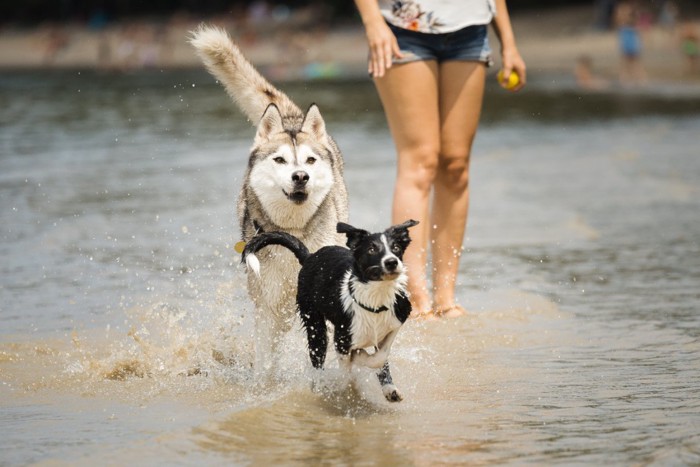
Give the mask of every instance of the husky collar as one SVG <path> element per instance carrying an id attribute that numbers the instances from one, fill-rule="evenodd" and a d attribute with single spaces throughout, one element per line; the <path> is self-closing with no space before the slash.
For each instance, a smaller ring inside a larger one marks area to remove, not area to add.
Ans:
<path id="1" fill-rule="evenodd" d="M 348 288 L 349 294 L 353 301 L 359 306 L 365 310 L 374 313 L 380 313 L 388 310 L 387 306 L 382 305 L 381 307 L 375 308 L 367 306 L 363 304 L 355 298 L 354 293 L 354 288 L 351 281 L 348 279 Z"/>

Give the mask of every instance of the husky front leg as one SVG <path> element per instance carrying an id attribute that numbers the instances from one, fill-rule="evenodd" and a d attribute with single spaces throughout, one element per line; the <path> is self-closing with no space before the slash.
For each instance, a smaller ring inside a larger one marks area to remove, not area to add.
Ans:
<path id="1" fill-rule="evenodd" d="M 292 322 L 296 313 L 296 305 L 293 300 L 295 288 L 287 282 L 280 280 L 274 269 L 263 263 L 260 278 L 254 274 L 248 274 L 248 288 L 249 294 L 255 305 L 255 368 L 258 373 L 269 373 L 274 367 L 279 358 L 281 340 L 292 327 Z M 281 287 L 267 287 L 264 285 L 277 282 L 282 282 Z"/>
<path id="2" fill-rule="evenodd" d="M 255 356 L 254 369 L 258 377 L 262 377 L 270 372 L 277 357 L 276 352 L 278 347 L 275 341 L 277 337 L 271 317 L 271 310 L 266 305 L 261 305 L 256 309 L 256 313 L 254 321 L 254 351 Z"/>

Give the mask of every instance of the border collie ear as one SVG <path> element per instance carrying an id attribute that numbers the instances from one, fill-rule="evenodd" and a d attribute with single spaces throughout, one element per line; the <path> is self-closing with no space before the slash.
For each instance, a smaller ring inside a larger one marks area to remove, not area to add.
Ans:
<path id="1" fill-rule="evenodd" d="M 419 224 L 419 222 L 411 219 L 400 224 L 394 225 L 387 229 L 385 233 L 389 236 L 392 237 L 401 242 L 404 243 L 404 247 L 408 246 L 411 240 L 408 231 L 409 228 Z"/>
<path id="2" fill-rule="evenodd" d="M 343 233 L 347 235 L 347 246 L 351 249 L 355 249 L 360 242 L 370 233 L 365 230 L 356 228 L 350 225 L 345 223 L 339 222 L 337 225 L 337 233 Z"/>
<path id="3" fill-rule="evenodd" d="M 410 219 L 400 224 L 391 227 L 391 229 L 399 230 L 402 229 L 407 229 L 414 226 L 419 224 L 419 221 L 413 220 L 414 219 Z"/>
<path id="4" fill-rule="evenodd" d="M 259 143 L 260 141 L 269 139 L 270 135 L 284 131 L 281 114 L 278 108 L 275 104 L 269 104 L 262 116 L 257 128 L 257 132 L 255 138 L 255 143 Z"/>

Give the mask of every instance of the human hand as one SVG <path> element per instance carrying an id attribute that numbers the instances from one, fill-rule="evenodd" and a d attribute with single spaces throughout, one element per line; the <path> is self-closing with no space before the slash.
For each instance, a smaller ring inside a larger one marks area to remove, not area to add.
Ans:
<path id="1" fill-rule="evenodd" d="M 514 47 L 504 47 L 502 50 L 502 63 L 503 79 L 501 82 L 501 86 L 514 92 L 518 91 L 524 87 L 526 83 L 526 65 L 518 50 Z M 518 84 L 511 88 L 507 87 L 508 80 L 511 72 L 517 73 L 519 80 Z"/>
<path id="2" fill-rule="evenodd" d="M 391 68 L 393 57 L 402 58 L 403 56 L 399 48 L 396 38 L 383 19 L 365 25 L 367 39 L 370 51 L 368 67 L 369 75 L 375 78 L 381 78 L 387 69 Z"/>

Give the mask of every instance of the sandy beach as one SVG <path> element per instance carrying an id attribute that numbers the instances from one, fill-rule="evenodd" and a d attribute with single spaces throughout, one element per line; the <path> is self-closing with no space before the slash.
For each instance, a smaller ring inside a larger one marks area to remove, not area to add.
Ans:
<path id="1" fill-rule="evenodd" d="M 158 69 L 196 67 L 201 65 L 187 42 L 188 32 L 203 22 L 223 26 L 238 40 L 247 56 L 274 80 L 347 77 L 360 77 L 365 75 L 366 44 L 360 23 L 351 19 L 333 27 L 310 28 L 308 24 L 324 24 L 314 20 L 312 12 L 302 12 L 283 21 L 271 20 L 252 24 L 238 20 L 231 15 L 212 18 L 197 18 L 186 16 L 175 16 L 166 20 L 135 20 L 128 22 L 112 22 L 97 30 L 83 24 L 45 25 L 32 29 L 4 28 L 0 33 L 0 69 L 93 68 L 125 71 L 144 68 Z M 590 57 L 593 74 L 610 83 L 616 83 L 620 59 L 615 31 L 601 31 L 594 28 L 595 15 L 592 7 L 570 7 L 513 14 L 513 21 L 521 52 L 526 59 L 530 77 L 573 76 L 577 59 L 584 55 Z M 643 42 L 642 62 L 650 83 L 700 83 L 700 76 L 689 73 L 675 31 L 653 24 L 642 32 Z"/>

